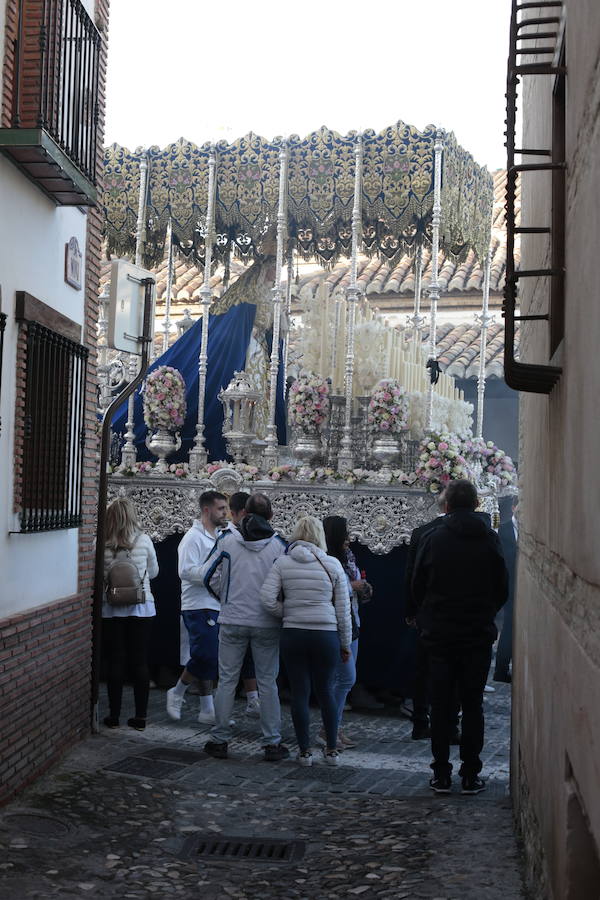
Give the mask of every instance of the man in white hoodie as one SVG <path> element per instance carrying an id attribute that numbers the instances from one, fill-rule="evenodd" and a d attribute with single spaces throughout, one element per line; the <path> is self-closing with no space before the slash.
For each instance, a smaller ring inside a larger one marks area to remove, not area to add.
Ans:
<path id="1" fill-rule="evenodd" d="M 246 515 L 240 522 L 237 530 L 228 531 L 221 535 L 202 569 L 205 587 L 221 602 L 219 644 L 219 681 L 215 697 L 216 724 L 204 748 L 207 753 L 218 758 L 226 758 L 231 730 L 230 723 L 236 689 L 247 649 L 252 650 L 260 698 L 260 717 L 266 761 L 275 761 L 289 757 L 289 750 L 281 742 L 281 714 L 276 680 L 279 668 L 280 622 L 263 608 L 260 598 L 262 586 L 275 560 L 286 552 L 286 542 L 271 528 L 272 509 L 269 497 L 256 492 L 246 503 Z"/>
<path id="2" fill-rule="evenodd" d="M 215 720 L 213 697 L 213 686 L 217 676 L 219 602 L 206 588 L 199 574 L 200 568 L 213 548 L 219 531 L 227 525 L 228 504 L 225 495 L 213 490 L 202 492 L 200 499 L 200 519 L 196 519 L 179 544 L 178 553 L 178 571 L 182 586 L 181 595 L 181 605 L 182 617 L 189 635 L 190 658 L 176 685 L 166 692 L 166 711 L 173 720 L 179 720 L 186 690 L 195 681 L 199 682 L 200 702 L 198 721 L 202 724 L 212 724 Z"/>

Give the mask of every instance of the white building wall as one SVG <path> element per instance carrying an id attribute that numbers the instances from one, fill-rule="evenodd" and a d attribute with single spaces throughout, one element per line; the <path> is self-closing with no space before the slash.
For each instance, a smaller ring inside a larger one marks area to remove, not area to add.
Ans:
<path id="1" fill-rule="evenodd" d="M 84 320 L 84 290 L 76 290 L 64 282 L 65 243 L 75 235 L 84 254 L 87 216 L 77 208 L 58 208 L 4 157 L 0 156 L 0 277 L 2 312 L 7 314 L 4 348 L 1 407 L 2 429 L 0 436 L 0 618 L 76 593 L 78 569 L 77 529 L 37 534 L 13 534 L 19 525 L 13 512 L 14 440 L 15 427 L 14 416 L 16 393 L 16 348 L 18 325 L 14 317 L 15 291 L 26 291 L 80 325 Z"/>

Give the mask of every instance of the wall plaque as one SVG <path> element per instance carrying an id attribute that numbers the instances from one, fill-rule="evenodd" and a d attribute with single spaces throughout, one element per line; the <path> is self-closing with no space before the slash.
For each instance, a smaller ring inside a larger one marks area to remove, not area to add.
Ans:
<path id="1" fill-rule="evenodd" d="M 74 288 L 80 290 L 82 286 L 83 266 L 83 257 L 76 237 L 71 237 L 65 247 L 65 282 Z"/>

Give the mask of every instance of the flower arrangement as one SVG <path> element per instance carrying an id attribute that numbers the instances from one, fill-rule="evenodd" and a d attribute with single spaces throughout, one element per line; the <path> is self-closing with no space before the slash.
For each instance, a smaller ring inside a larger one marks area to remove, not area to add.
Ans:
<path id="1" fill-rule="evenodd" d="M 382 379 L 376 385 L 368 405 L 368 425 L 370 433 L 374 435 L 388 434 L 395 435 L 400 433 L 408 428 L 409 403 L 405 389 L 396 379 Z"/>
<path id="2" fill-rule="evenodd" d="M 329 385 L 322 377 L 309 373 L 301 373 L 291 385 L 289 395 L 289 414 L 291 424 L 298 427 L 306 432 L 313 433 L 321 428 L 327 419 L 329 411 Z"/>
<path id="3" fill-rule="evenodd" d="M 450 480 L 469 477 L 470 472 L 463 451 L 463 445 L 461 441 L 456 435 L 445 432 L 431 432 L 423 438 L 419 450 L 419 462 L 416 469 L 417 480 L 433 493 L 439 493 L 447 485 Z"/>
<path id="4" fill-rule="evenodd" d="M 511 458 L 507 454 L 491 441 L 488 441 L 483 452 L 483 474 L 495 478 L 500 488 L 506 487 L 516 482 L 516 468 Z"/>
<path id="5" fill-rule="evenodd" d="M 165 429 L 169 431 L 176 431 L 183 426 L 186 413 L 185 383 L 179 371 L 172 367 L 163 365 L 158 367 L 147 376 L 143 397 L 144 420 L 149 430 L 154 431 Z"/>

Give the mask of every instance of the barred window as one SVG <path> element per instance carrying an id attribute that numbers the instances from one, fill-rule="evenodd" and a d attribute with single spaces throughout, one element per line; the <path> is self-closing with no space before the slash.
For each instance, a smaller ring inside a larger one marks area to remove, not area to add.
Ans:
<path id="1" fill-rule="evenodd" d="M 88 351 L 85 347 L 38 323 L 29 321 L 27 325 L 26 380 L 24 406 L 20 517 L 22 532 L 36 532 L 75 527 L 81 525 L 81 476 L 84 442 L 84 403 Z"/>

